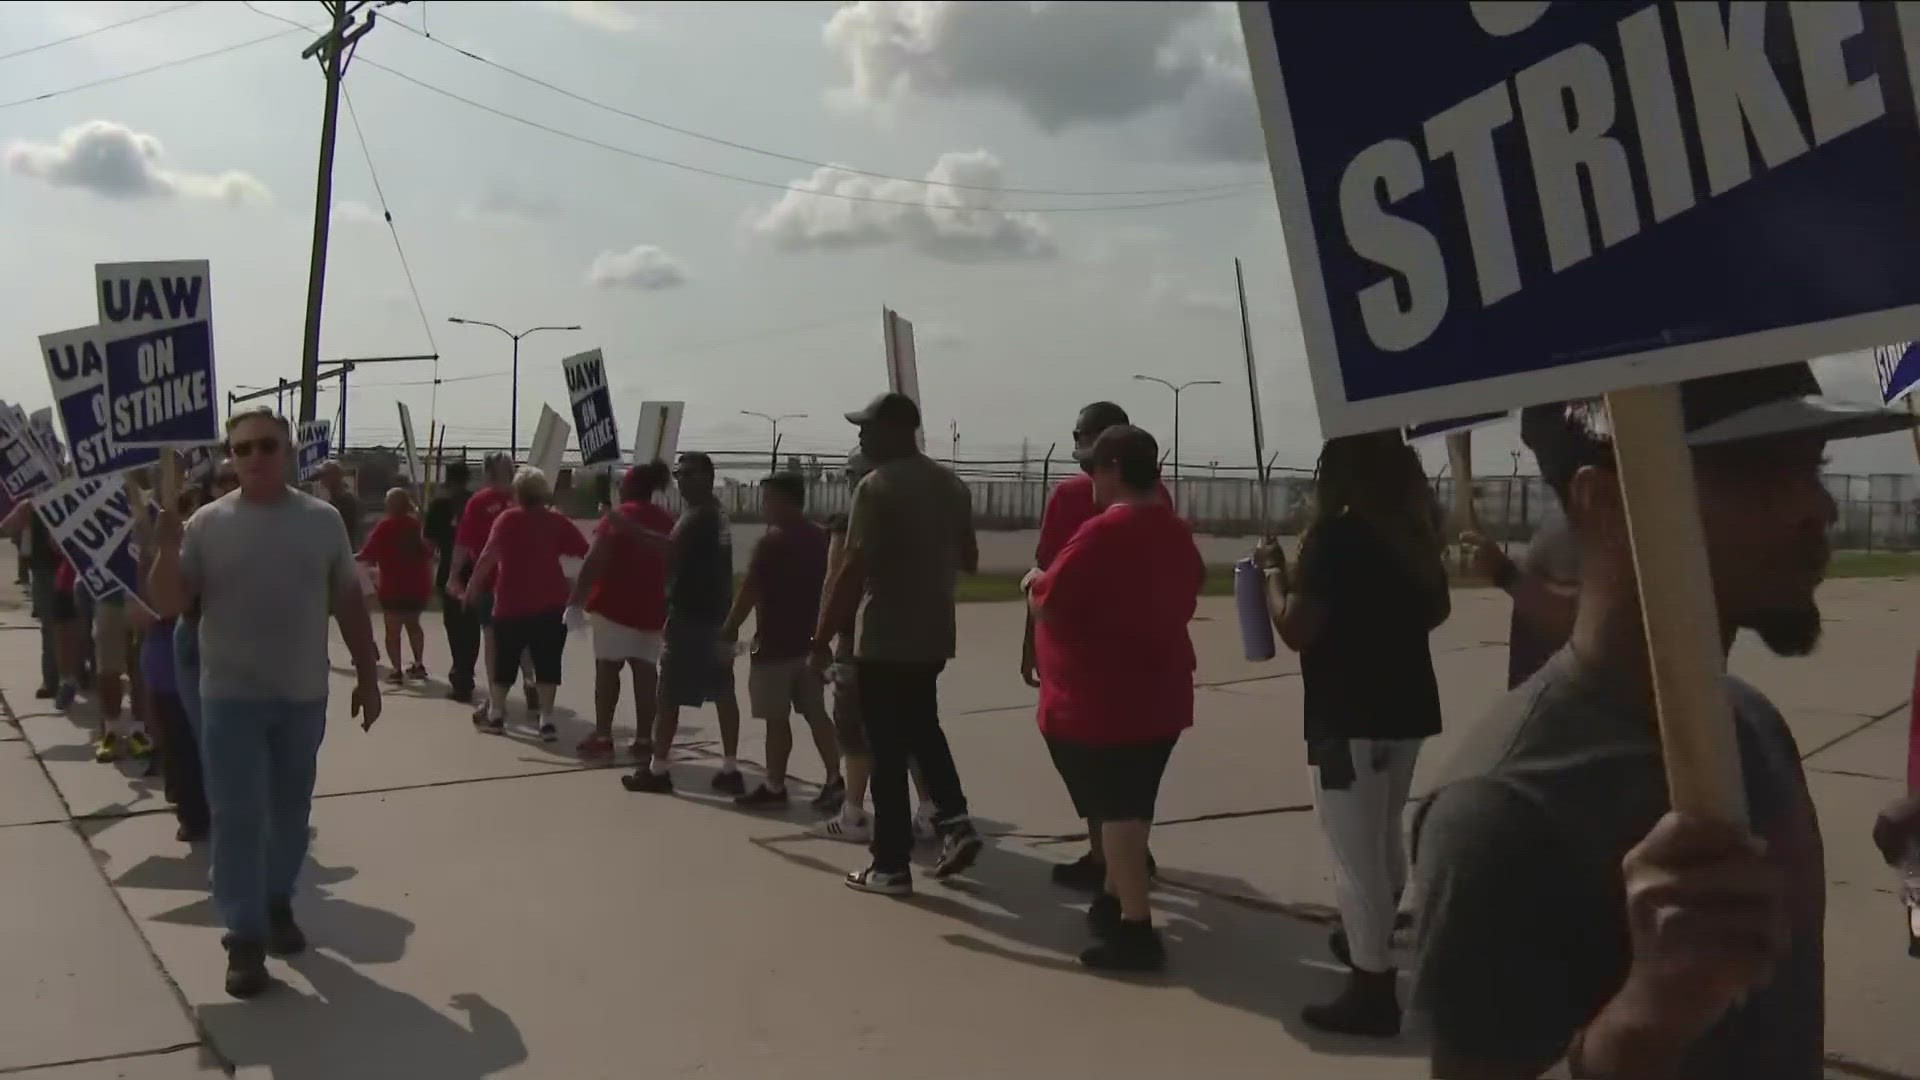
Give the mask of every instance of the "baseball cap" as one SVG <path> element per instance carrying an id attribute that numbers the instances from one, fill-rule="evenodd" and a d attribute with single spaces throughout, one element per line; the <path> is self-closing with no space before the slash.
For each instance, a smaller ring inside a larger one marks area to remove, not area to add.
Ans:
<path id="1" fill-rule="evenodd" d="M 698 451 L 687 451 L 679 454 L 674 472 L 675 475 L 691 466 L 697 471 L 703 471 L 710 476 L 715 474 L 716 470 L 713 460 L 707 453 Z"/>
<path id="2" fill-rule="evenodd" d="M 1834 442 L 1909 429 L 1917 422 L 1913 415 L 1876 405 L 1841 402 L 1824 396 L 1810 365 L 1803 362 L 1688 380 L 1680 388 L 1686 444 L 1697 449 L 1763 439 L 1812 435 Z M 1559 493 L 1581 466 L 1606 462 L 1612 453 L 1612 437 L 1600 399 L 1531 406 L 1522 411 L 1521 440 L 1534 452 L 1543 478 Z"/>
<path id="3" fill-rule="evenodd" d="M 898 424 L 916 429 L 921 426 L 921 413 L 916 403 L 906 395 L 896 392 L 889 392 L 877 396 L 862 409 L 846 414 L 846 419 L 857 426 L 872 423 L 885 423 Z"/>
<path id="4" fill-rule="evenodd" d="M 1098 401 L 1085 406 L 1076 417 L 1076 438 L 1086 433 L 1097 437 L 1110 428 L 1130 424 L 1130 419 L 1123 407 L 1108 401 Z M 1075 462 L 1085 463 L 1090 460 L 1091 446 L 1084 449 L 1076 446 L 1070 453 Z"/>

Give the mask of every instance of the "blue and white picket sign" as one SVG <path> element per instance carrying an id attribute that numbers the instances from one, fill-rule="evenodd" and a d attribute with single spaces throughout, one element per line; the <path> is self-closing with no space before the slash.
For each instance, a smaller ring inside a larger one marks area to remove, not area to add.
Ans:
<path id="1" fill-rule="evenodd" d="M 113 331 L 107 349 L 106 379 L 109 401 L 109 440 L 114 446 L 134 448 L 181 448 L 218 441 L 220 433 L 213 349 L 211 286 L 207 260 L 96 264 L 96 294 L 100 325 Z"/>
<path id="2" fill-rule="evenodd" d="M 1509 419 L 1510 413 L 1501 411 L 1434 421 L 1412 425 L 1404 429 L 1403 436 L 1409 443 L 1451 434 L 1465 433 Z"/>
<path id="3" fill-rule="evenodd" d="M 138 564 L 133 550 L 134 518 L 125 483 L 116 477 L 66 480 L 52 486 L 34 499 L 35 510 L 73 566 L 79 582 L 96 601 L 121 594 L 135 598 L 138 590 Z"/>
<path id="4" fill-rule="evenodd" d="M 40 336 L 39 343 L 46 360 L 55 409 L 65 433 L 77 479 L 104 477 L 157 462 L 158 451 L 113 445 L 109 436 L 110 422 L 106 377 L 106 352 L 111 329 L 97 326 Z"/>
<path id="5" fill-rule="evenodd" d="M 1898 345 L 1877 347 L 1873 350 L 1879 386 L 1884 404 L 1891 404 L 1910 393 L 1920 382 L 1920 342 L 1909 342 Z"/>
<path id="6" fill-rule="evenodd" d="M 1920 124 L 1915 124 L 1920 10 L 1909 4 L 1809 3 L 1575 2 L 1571 0 L 1279 0 L 1239 5 L 1322 427 L 1328 436 L 1381 429 L 1831 355 L 1920 337 Z"/>
<path id="7" fill-rule="evenodd" d="M 34 445 L 31 433 L 8 422 L 0 422 L 0 487 L 11 500 L 16 501 L 30 497 L 59 481 L 59 476 L 50 470 L 46 459 Z"/>
<path id="8" fill-rule="evenodd" d="M 620 456 L 617 429 L 602 351 L 597 348 L 562 359 L 562 366 L 569 392 L 583 466 L 589 468 L 617 463 Z"/>
<path id="9" fill-rule="evenodd" d="M 308 482 L 329 457 L 331 452 L 331 422 L 326 419 L 299 423 L 298 430 L 297 478 L 301 482 Z"/>

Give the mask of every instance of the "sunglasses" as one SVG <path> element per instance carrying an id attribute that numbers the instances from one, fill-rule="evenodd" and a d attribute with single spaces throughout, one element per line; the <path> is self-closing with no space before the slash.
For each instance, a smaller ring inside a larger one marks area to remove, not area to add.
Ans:
<path id="1" fill-rule="evenodd" d="M 259 439 L 231 442 L 230 451 L 235 458 L 244 458 L 257 453 L 263 456 L 277 453 L 284 443 L 275 438 L 268 437 Z"/>

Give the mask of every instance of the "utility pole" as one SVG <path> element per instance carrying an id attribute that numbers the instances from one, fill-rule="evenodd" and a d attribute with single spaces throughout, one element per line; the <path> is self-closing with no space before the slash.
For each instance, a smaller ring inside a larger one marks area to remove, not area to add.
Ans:
<path id="1" fill-rule="evenodd" d="M 770 456 L 769 476 L 779 471 L 778 458 L 780 439 L 779 425 L 786 420 L 807 419 L 807 414 L 788 414 L 774 415 L 748 410 L 742 410 L 740 414 L 768 421 L 772 429 L 772 446 Z"/>
<path id="2" fill-rule="evenodd" d="M 949 464 L 950 468 L 957 468 L 957 449 L 960 438 L 956 420 L 950 420 L 950 451 Z"/>
<path id="3" fill-rule="evenodd" d="M 484 326 L 494 329 L 508 336 L 512 342 L 512 357 L 510 403 L 510 454 L 517 459 L 519 446 L 517 436 L 518 413 L 519 345 L 522 338 L 541 331 L 576 331 L 583 328 L 578 325 L 554 326 L 539 326 L 517 333 L 495 323 L 458 317 L 449 317 L 447 321 L 452 324 Z"/>
<path id="4" fill-rule="evenodd" d="M 365 9 L 405 0 L 321 0 L 332 22 L 329 30 L 301 52 L 302 59 L 317 59 L 326 82 L 316 185 L 313 237 L 300 384 L 299 419 L 303 422 L 315 419 L 321 324 L 332 197 L 333 164 L 342 80 L 358 41 L 373 29 L 376 13 Z M 365 22 L 355 22 L 363 10 L 366 14 Z"/>

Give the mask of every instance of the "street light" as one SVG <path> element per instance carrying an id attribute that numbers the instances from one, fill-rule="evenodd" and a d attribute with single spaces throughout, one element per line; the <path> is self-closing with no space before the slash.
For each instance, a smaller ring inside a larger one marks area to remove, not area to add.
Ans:
<path id="1" fill-rule="evenodd" d="M 506 334 L 513 341 L 513 350 L 510 431 L 510 453 L 517 458 L 518 444 L 517 432 L 518 414 L 518 383 L 519 343 L 522 338 L 544 330 L 572 331 L 581 329 L 579 325 L 557 326 L 537 326 L 517 334 L 497 324 L 481 320 L 474 320 L 457 317 L 449 317 L 448 321 L 455 324 L 484 326 L 492 328 Z"/>
<path id="2" fill-rule="evenodd" d="M 770 457 L 770 473 L 778 472 L 779 424 L 787 420 L 808 418 L 806 414 L 782 414 L 777 416 L 749 410 L 740 410 L 741 414 L 761 419 L 770 423 L 772 430 L 772 449 Z"/>
<path id="3" fill-rule="evenodd" d="M 1181 480 L 1181 468 L 1179 452 L 1181 411 L 1180 400 L 1182 392 L 1189 388 L 1197 386 L 1221 386 L 1220 380 L 1193 380 L 1177 385 L 1164 379 L 1144 374 L 1134 374 L 1133 379 L 1158 384 L 1172 391 L 1174 402 L 1174 421 L 1172 451 L 1176 511 L 1180 510 L 1183 494 Z"/>

